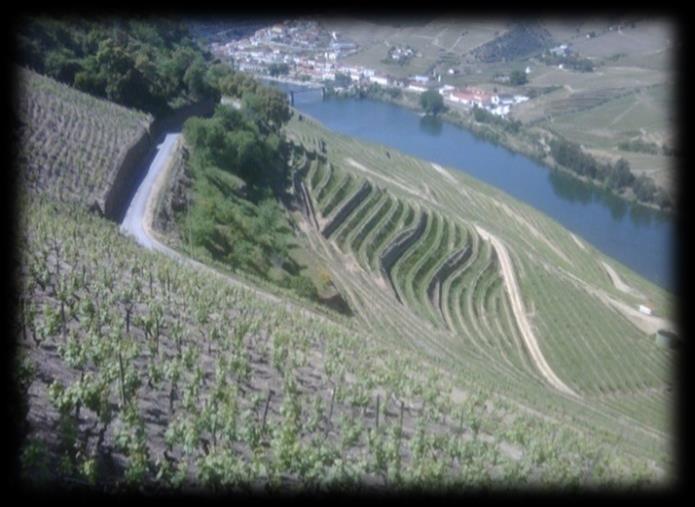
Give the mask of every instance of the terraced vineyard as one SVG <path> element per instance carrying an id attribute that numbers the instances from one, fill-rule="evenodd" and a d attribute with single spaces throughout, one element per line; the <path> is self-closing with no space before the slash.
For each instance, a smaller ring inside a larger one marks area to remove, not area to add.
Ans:
<path id="1" fill-rule="evenodd" d="M 333 270 L 334 279 L 365 326 L 398 346 L 404 345 L 426 355 L 451 371 L 466 370 L 469 376 L 523 402 L 616 442 L 627 452 L 668 467 L 673 435 L 670 418 L 673 408 L 672 382 L 673 352 L 657 346 L 652 335 L 646 334 L 632 313 L 621 309 L 647 303 L 667 323 L 674 303 L 670 295 L 621 266 L 616 268 L 635 290 L 629 293 L 619 289 L 601 265 L 607 258 L 534 210 L 458 172 L 442 173 L 441 169 L 389 150 L 331 133 L 307 117 L 301 122 L 292 119 L 286 132 L 300 148 L 311 151 L 325 144 L 327 152 L 303 172 L 305 188 L 314 204 L 319 225 L 332 220 L 330 229 L 307 227 L 307 237 L 313 248 Z M 509 265 L 504 274 L 501 255 Z"/>
<path id="2" fill-rule="evenodd" d="M 151 116 L 119 106 L 108 101 L 95 98 L 54 80 L 21 67 L 16 67 L 17 93 L 15 104 L 19 124 L 19 155 L 18 166 L 22 168 L 21 174 L 22 184 L 35 191 L 49 194 L 62 201 L 78 202 L 87 206 L 102 199 L 112 183 L 117 169 L 130 146 L 139 139 L 152 120 Z"/>
<path id="3" fill-rule="evenodd" d="M 213 491 L 228 488 L 251 490 L 418 486 L 426 488 L 541 485 L 610 484 L 630 479 L 655 480 L 654 473 L 634 458 L 618 454 L 571 427 L 524 408 L 470 378 L 469 372 L 447 373 L 430 360 L 403 348 L 392 348 L 345 318 L 335 322 L 262 299 L 251 290 L 226 283 L 223 275 L 197 269 L 143 249 L 117 232 L 117 226 L 79 208 L 37 194 L 21 199 L 21 318 L 18 323 L 22 385 L 26 388 L 28 437 L 22 456 L 23 473 L 36 482 L 58 475 L 64 480 L 113 487 L 152 485 L 157 488 L 203 487 Z"/>
<path id="4" fill-rule="evenodd" d="M 664 484 L 673 479 L 672 350 L 656 347 L 650 330 L 672 320 L 673 297 L 592 248 L 547 217 L 472 178 L 396 152 L 331 133 L 309 118 L 291 120 L 283 129 L 292 143 L 293 194 L 300 209 L 290 212 L 311 260 L 330 269 L 330 279 L 354 312 L 350 318 L 259 286 L 243 286 L 219 269 L 145 250 L 119 233 L 116 225 L 83 210 L 107 188 L 120 142 L 127 144 L 149 118 L 90 98 L 24 70 L 31 91 L 23 105 L 23 166 L 27 167 L 20 203 L 18 332 L 21 358 L 17 374 L 26 404 L 20 418 L 28 436 L 21 457 L 24 477 L 103 485 L 264 489 L 376 486 L 454 488 L 476 486 Z M 60 116 L 65 134 L 65 149 L 54 152 L 48 132 Z M 652 307 L 655 317 L 634 317 L 639 303 Z M 89 162 L 89 171 L 74 169 Z"/>

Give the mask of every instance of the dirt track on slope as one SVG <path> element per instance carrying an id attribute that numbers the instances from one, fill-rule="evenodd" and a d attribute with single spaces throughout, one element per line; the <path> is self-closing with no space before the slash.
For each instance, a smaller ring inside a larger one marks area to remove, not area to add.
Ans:
<path id="1" fill-rule="evenodd" d="M 623 282 L 623 281 L 618 274 L 610 265 L 605 262 L 602 262 L 603 267 L 609 276 L 612 282 L 617 289 L 625 293 L 640 297 L 644 297 L 640 292 Z"/>
<path id="2" fill-rule="evenodd" d="M 423 199 L 431 201 L 432 199 L 418 190 L 399 182 L 394 179 L 384 175 L 378 173 L 368 168 L 351 158 L 345 158 L 346 162 L 352 166 L 360 170 L 390 183 L 399 187 L 407 192 L 417 196 Z"/>
<path id="3" fill-rule="evenodd" d="M 579 397 L 576 393 L 560 380 L 547 363 L 541 351 L 526 315 L 520 295 L 520 291 L 514 275 L 512 263 L 506 248 L 497 237 L 491 234 L 476 224 L 476 229 L 482 238 L 490 241 L 498 256 L 505 285 L 512 304 L 512 309 L 520 331 L 532 359 L 537 368 L 550 384 L 561 392 L 572 396 Z"/>

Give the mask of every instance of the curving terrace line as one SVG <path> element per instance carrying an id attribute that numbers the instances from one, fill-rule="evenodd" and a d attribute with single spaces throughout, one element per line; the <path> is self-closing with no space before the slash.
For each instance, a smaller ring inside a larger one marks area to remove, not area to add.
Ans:
<path id="1" fill-rule="evenodd" d="M 386 248 L 379 257 L 379 262 L 382 274 L 391 286 L 398 301 L 402 303 L 395 284 L 391 276 L 391 271 L 394 265 L 401 256 L 416 242 L 420 239 L 429 221 L 427 213 L 423 211 L 416 226 L 401 232 Z"/>
<path id="2" fill-rule="evenodd" d="M 364 180 L 358 189 L 338 210 L 323 228 L 322 233 L 324 237 L 328 238 L 359 205 L 372 190 L 372 186 L 368 180 Z"/>

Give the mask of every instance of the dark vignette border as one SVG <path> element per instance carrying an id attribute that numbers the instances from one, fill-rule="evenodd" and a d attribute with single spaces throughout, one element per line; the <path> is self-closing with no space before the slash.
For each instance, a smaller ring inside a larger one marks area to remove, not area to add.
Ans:
<path id="1" fill-rule="evenodd" d="M 336 4 L 303 2 L 298 5 L 283 2 L 272 5 L 253 3 L 238 5 L 167 4 L 144 10 L 117 4 L 113 5 L 85 6 L 62 3 L 58 9 L 52 4 L 26 6 L 16 5 L 17 10 L 11 14 L 4 34 L 8 47 L 5 76 L 9 76 L 9 89 L 5 96 L 14 101 L 17 92 L 14 79 L 15 31 L 23 16 L 39 14 L 55 15 L 148 16 L 165 14 L 198 17 L 214 17 L 221 13 L 273 19 L 311 15 L 344 16 L 359 18 L 384 18 L 393 17 L 422 20 L 444 15 L 463 16 L 530 18 L 537 17 L 555 17 L 572 18 L 620 16 L 624 15 L 665 19 L 673 23 L 681 48 L 675 55 L 677 143 L 682 153 L 677 177 L 678 184 L 677 203 L 674 217 L 677 227 L 677 244 L 674 250 L 675 292 L 678 302 L 676 317 L 685 340 L 677 360 L 677 405 L 675 459 L 677 468 L 675 482 L 670 489 L 651 492 L 597 491 L 591 493 L 559 494 L 550 490 L 452 492 L 448 491 L 400 492 L 373 490 L 345 495 L 350 501 L 367 499 L 408 501 L 413 500 L 479 499 L 484 500 L 502 499 L 566 501 L 571 499 L 604 500 L 674 500 L 690 492 L 691 465 L 688 402 L 690 379 L 687 361 L 691 351 L 686 286 L 691 250 L 686 239 L 691 215 L 686 194 L 691 185 L 688 116 L 692 86 L 688 57 L 692 48 L 688 37 L 692 26 L 685 9 L 661 3 L 638 7 L 631 3 L 609 8 L 600 3 L 558 4 L 537 5 L 524 3 L 490 4 L 452 2 L 448 5 L 408 4 L 394 2 L 390 5 L 371 1 Z M 4 138 L 7 145 L 4 153 L 9 156 L 5 178 L 3 206 L 6 233 L 10 246 L 5 266 L 10 269 L 7 278 L 6 335 L 4 360 L 6 421 L 11 430 L 4 435 L 9 444 L 5 452 L 6 478 L 10 491 L 23 497 L 38 497 L 52 500 L 102 497 L 102 491 L 63 487 L 41 491 L 31 490 L 21 483 L 19 475 L 19 451 L 22 437 L 16 416 L 21 400 L 13 382 L 15 351 L 14 341 L 9 338 L 13 335 L 17 303 L 16 269 L 19 265 L 18 232 L 16 159 L 18 144 L 17 119 L 8 103 L 10 130 Z M 299 501 L 314 499 L 331 500 L 334 495 L 327 494 L 312 497 L 304 495 L 280 496 L 276 498 Z M 156 492 L 156 498 L 187 499 L 184 495 L 173 496 Z"/>

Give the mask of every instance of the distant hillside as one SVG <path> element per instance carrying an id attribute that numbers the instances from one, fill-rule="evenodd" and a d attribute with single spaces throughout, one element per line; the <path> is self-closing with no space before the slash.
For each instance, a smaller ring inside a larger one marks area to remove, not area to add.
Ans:
<path id="1" fill-rule="evenodd" d="M 503 61 L 511 61 L 529 55 L 545 48 L 552 44 L 552 38 L 549 32 L 539 24 L 518 24 L 502 35 L 478 47 L 472 52 L 478 60 L 487 63 Z"/>

